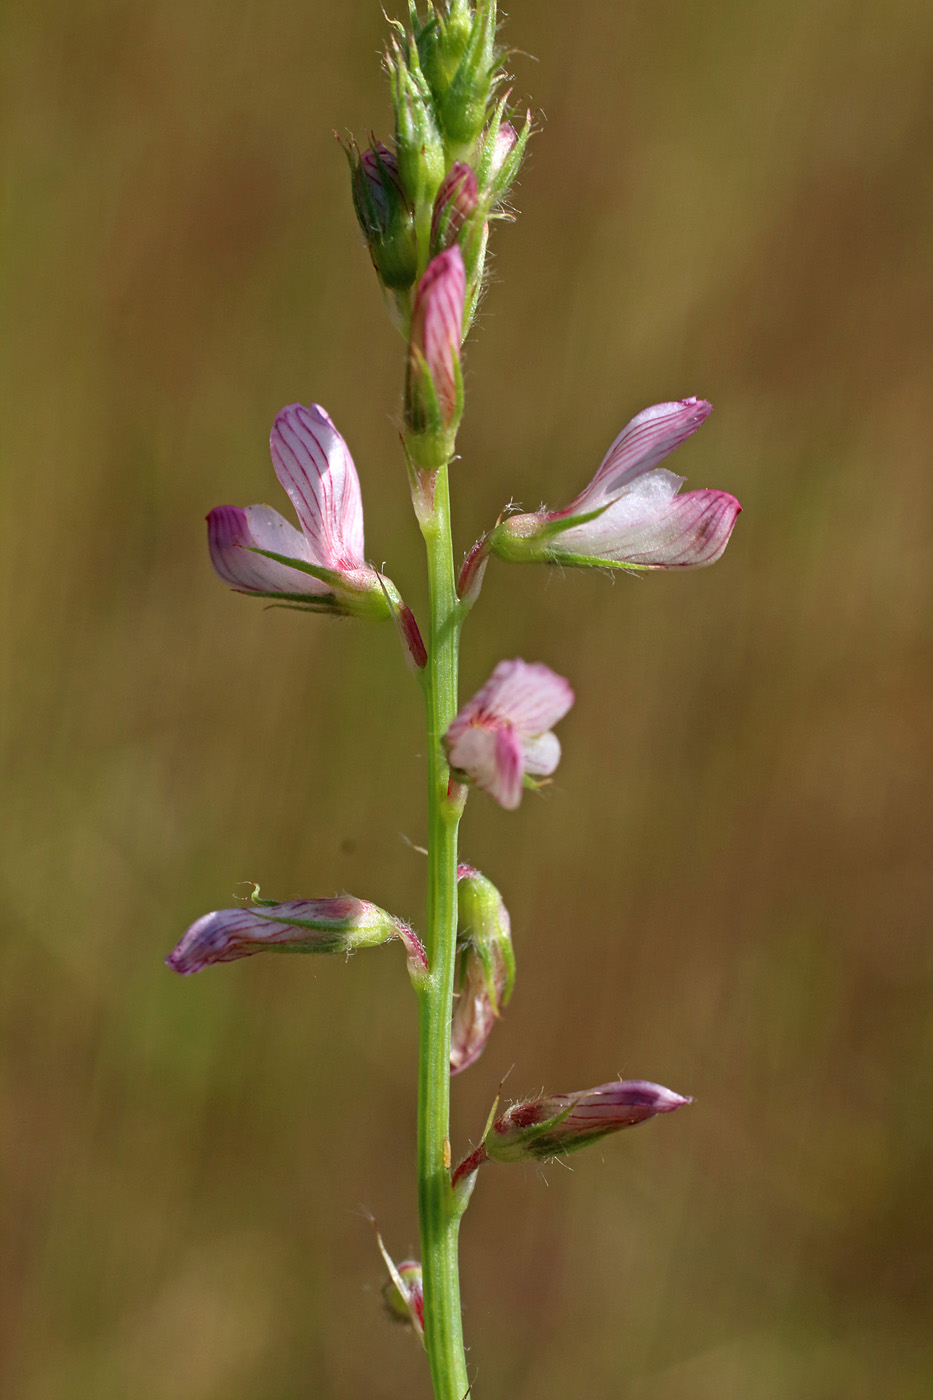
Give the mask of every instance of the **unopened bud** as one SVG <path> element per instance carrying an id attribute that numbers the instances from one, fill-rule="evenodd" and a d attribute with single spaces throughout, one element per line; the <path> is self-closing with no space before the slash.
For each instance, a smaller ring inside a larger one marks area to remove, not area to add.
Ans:
<path id="1" fill-rule="evenodd" d="M 396 155 L 380 142 L 358 154 L 352 146 L 348 151 L 352 174 L 352 190 L 354 207 L 374 265 L 382 283 L 389 289 L 403 290 L 411 286 L 417 273 L 417 246 L 413 214 L 403 189 Z"/>
<path id="2" fill-rule="evenodd" d="M 476 1061 L 485 1047 L 501 1008 L 508 1002 L 514 986 L 515 966 L 508 912 L 496 887 L 485 877 L 470 866 L 462 865 L 458 867 L 459 928 L 456 997 L 452 1019 L 450 1063 L 451 1074 L 457 1074 Z"/>
<path id="3" fill-rule="evenodd" d="M 421 71 L 417 46 L 411 38 L 393 40 L 386 59 L 395 115 L 395 142 L 401 185 L 410 206 L 416 210 L 432 202 L 445 172 L 444 142 L 437 126 L 430 90 Z"/>
<path id="4" fill-rule="evenodd" d="M 462 162 L 455 162 L 440 185 L 434 204 L 431 229 L 431 252 L 436 254 L 450 247 L 458 241 L 463 226 L 478 207 L 478 187 L 476 175 L 470 166 Z"/>
<path id="5" fill-rule="evenodd" d="M 461 0 L 453 0 L 444 14 L 438 13 L 417 30 L 417 43 L 423 72 L 431 91 L 440 124 L 449 146 L 465 148 L 473 143 L 485 124 L 490 96 L 499 58 L 495 44 L 496 24 L 496 0 L 479 0 L 474 11 Z"/>
<path id="6" fill-rule="evenodd" d="M 531 133 L 531 113 L 527 113 L 521 133 L 504 117 L 505 101 L 504 97 L 498 105 L 476 148 L 475 161 L 478 181 L 485 207 L 492 210 L 503 200 L 519 171 Z"/>
<path id="7" fill-rule="evenodd" d="M 251 905 L 212 912 L 193 922 L 166 961 L 171 969 L 187 977 L 213 964 L 233 961 L 265 951 L 285 953 L 349 953 L 397 939 L 405 944 L 411 973 L 416 978 L 427 971 L 427 959 L 419 939 L 408 925 L 370 902 L 349 896 L 278 903 L 254 897 Z"/>
<path id="8" fill-rule="evenodd" d="M 429 263 L 416 289 L 411 318 L 405 413 L 407 447 L 415 464 L 421 469 L 436 469 L 448 461 L 451 455 L 463 404 L 463 395 L 460 359 L 465 293 L 465 273 L 462 255 L 456 245 L 440 254 Z"/>
<path id="9" fill-rule="evenodd" d="M 659 1085 L 645 1081 L 616 1081 L 576 1094 L 560 1094 L 515 1104 L 492 1123 L 484 1138 L 485 1156 L 501 1162 L 559 1157 L 578 1150 L 608 1134 L 640 1123 L 659 1114 L 673 1111 L 692 1101 Z"/>

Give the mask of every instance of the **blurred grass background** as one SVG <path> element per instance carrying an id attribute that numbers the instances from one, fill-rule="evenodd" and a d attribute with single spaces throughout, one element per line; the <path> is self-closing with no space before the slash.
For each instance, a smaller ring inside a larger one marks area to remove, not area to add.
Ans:
<path id="1" fill-rule="evenodd" d="M 515 47 L 516 92 L 542 113 L 511 225 L 495 229 L 493 283 L 468 354 L 468 406 L 454 486 L 459 554 L 509 500 L 561 505 L 585 483 L 621 424 L 647 404 L 696 392 L 718 411 L 673 464 L 694 485 L 731 489 L 746 506 L 727 556 L 710 572 L 637 581 L 493 567 L 465 638 L 464 695 L 505 655 L 547 661 L 577 687 L 556 785 L 511 816 L 478 796 L 464 821 L 463 853 L 498 882 L 512 911 L 519 966 L 517 993 L 482 1062 L 454 1085 L 455 1155 L 479 1132 L 501 1075 L 514 1095 L 647 1076 L 697 1096 L 694 1108 L 547 1171 L 486 1167 L 464 1227 L 464 1296 L 477 1396 L 654 1400 L 919 1400 L 931 1387 L 930 665 L 933 14 L 927 2 L 514 3 L 504 38 Z M 401 356 L 353 222 L 343 158 L 330 132 L 387 133 L 390 112 L 377 54 L 386 34 L 378 3 L 40 0 L 4 12 L 2 725 L 3 1091 L 6 1233 L 0 1314 L 5 1393 L 19 1400 L 291 1400 L 428 1394 L 418 1345 L 382 1318 L 370 1209 L 397 1258 L 417 1247 L 412 1155 L 415 1010 L 397 948 L 342 963 L 258 959 L 181 982 L 161 962 L 186 924 L 254 879 L 274 898 L 349 890 L 420 919 L 424 817 L 420 706 L 392 632 L 267 610 L 222 588 L 208 568 L 202 516 L 219 502 L 283 504 L 265 447 L 274 412 L 291 399 L 323 402 L 348 439 L 363 480 L 369 552 L 420 608 L 422 558 L 395 436 Z"/>

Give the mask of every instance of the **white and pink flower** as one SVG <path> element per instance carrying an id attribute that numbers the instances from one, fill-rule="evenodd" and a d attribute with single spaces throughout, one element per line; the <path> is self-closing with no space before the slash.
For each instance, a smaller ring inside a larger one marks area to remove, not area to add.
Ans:
<path id="1" fill-rule="evenodd" d="M 504 559 L 519 562 L 555 562 L 571 566 L 606 565 L 631 569 L 666 569 L 703 567 L 714 562 L 723 554 L 741 507 L 735 497 L 721 490 L 701 489 L 678 495 L 685 479 L 657 465 L 694 433 L 713 410 L 707 401 L 691 398 L 652 406 L 636 416 L 614 440 L 593 479 L 567 507 L 513 516 L 499 523 L 488 539 L 488 549 Z"/>
<path id="2" fill-rule="evenodd" d="M 550 728 L 566 715 L 574 703 L 574 692 L 566 680 L 542 664 L 531 664 L 519 659 L 500 662 L 485 685 L 463 706 L 449 727 L 443 741 L 452 770 L 482 788 L 508 810 L 519 806 L 525 777 L 532 779 L 551 776 L 559 763 L 561 748 Z"/>
<path id="3" fill-rule="evenodd" d="M 214 570 L 232 589 L 261 596 L 291 599 L 311 609 L 386 619 L 393 612 L 386 595 L 385 580 L 365 561 L 362 502 L 359 481 L 348 447 L 326 412 L 317 405 L 291 404 L 277 415 L 269 441 L 275 474 L 293 503 L 301 529 L 297 529 L 268 505 L 215 507 L 207 517 L 209 547 Z"/>

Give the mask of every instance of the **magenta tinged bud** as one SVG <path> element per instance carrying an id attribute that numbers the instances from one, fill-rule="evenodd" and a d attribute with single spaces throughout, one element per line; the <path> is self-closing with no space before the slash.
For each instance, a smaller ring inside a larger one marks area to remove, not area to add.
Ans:
<path id="1" fill-rule="evenodd" d="M 417 287 L 412 310 L 405 410 L 407 447 L 417 467 L 435 469 L 448 461 L 462 410 L 463 398 L 460 358 L 465 292 L 465 274 L 463 260 L 459 247 L 455 245 L 436 256 L 429 264 Z"/>
<path id="2" fill-rule="evenodd" d="M 228 962 L 266 951 L 285 953 L 349 953 L 397 939 L 405 944 L 412 976 L 423 975 L 428 966 L 422 945 L 409 926 L 372 903 L 349 896 L 311 900 L 295 900 L 277 904 L 266 900 L 238 908 L 215 911 L 195 920 L 165 962 L 180 975 L 188 976 L 214 964 Z"/>
<path id="3" fill-rule="evenodd" d="M 450 1070 L 453 1076 L 470 1066 L 483 1052 L 501 1008 L 508 1002 L 514 986 L 515 964 L 508 911 L 496 887 L 484 876 L 469 865 L 458 866 L 458 891 L 459 923 L 455 996 L 451 1030 Z"/>
<path id="4" fill-rule="evenodd" d="M 551 776 L 558 765 L 561 749 L 550 727 L 564 717 L 574 703 L 574 694 L 568 682 L 547 667 L 518 659 L 499 663 L 487 683 L 462 707 L 442 739 L 450 765 L 457 780 L 471 780 L 509 810 L 518 807 L 526 777 L 532 787 L 536 778 Z"/>
<path id="5" fill-rule="evenodd" d="M 554 1158 L 578 1150 L 610 1133 L 639 1124 L 661 1113 L 671 1112 L 689 1103 L 690 1099 L 648 1081 L 616 1081 L 576 1094 L 560 1094 L 515 1104 L 491 1124 L 484 1139 L 485 1153 L 490 1160 L 510 1162 L 528 1158 Z"/>
<path id="6" fill-rule="evenodd" d="M 407 289 L 415 280 L 417 269 L 417 245 L 413 214 L 402 187 L 397 157 L 383 143 L 376 142 L 359 155 L 353 145 L 348 150 L 352 174 L 352 192 L 355 211 L 375 268 L 384 286 L 397 290 Z"/>
<path id="7" fill-rule="evenodd" d="M 477 209 L 479 200 L 477 178 L 471 167 L 463 162 L 455 162 L 442 182 L 435 199 L 431 227 L 431 248 L 435 255 L 454 245 L 458 240 L 464 225 Z"/>
<path id="8" fill-rule="evenodd" d="M 698 429 L 712 411 L 710 403 L 692 398 L 653 406 L 636 416 L 615 439 L 592 481 L 566 508 L 513 516 L 500 522 L 489 536 L 489 547 L 494 554 L 511 562 L 552 562 L 572 566 L 611 566 L 635 570 L 705 567 L 719 559 L 726 547 L 741 506 L 734 496 L 719 490 L 698 490 L 678 495 L 685 479 L 657 465 Z"/>

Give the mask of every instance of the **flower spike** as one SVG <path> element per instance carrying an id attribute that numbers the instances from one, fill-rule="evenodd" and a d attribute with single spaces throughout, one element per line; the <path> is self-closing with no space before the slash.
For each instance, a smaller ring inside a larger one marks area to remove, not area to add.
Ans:
<path id="1" fill-rule="evenodd" d="M 589 485 L 565 508 L 513 516 L 501 522 L 489 536 L 489 549 L 500 557 L 513 562 L 552 562 L 572 566 L 611 566 L 635 570 L 703 567 L 717 561 L 724 551 L 741 508 L 737 499 L 725 491 L 704 489 L 677 495 L 685 479 L 657 465 L 698 429 L 713 410 L 708 402 L 694 398 L 656 405 L 635 416 L 614 441 Z"/>
<path id="2" fill-rule="evenodd" d="M 550 729 L 570 710 L 575 698 L 569 683 L 546 666 L 518 660 L 500 661 L 489 680 L 458 713 L 442 740 L 454 775 L 471 780 L 509 810 L 519 806 L 526 774 L 529 778 L 551 776 L 560 759 L 560 743 Z"/>
<path id="3" fill-rule="evenodd" d="M 208 516 L 208 536 L 212 565 L 222 580 L 237 591 L 268 597 L 290 599 L 310 609 L 380 619 L 389 617 L 393 611 L 379 575 L 364 559 L 363 514 L 359 480 L 347 445 L 322 407 L 290 404 L 277 415 L 269 443 L 276 475 L 292 501 L 301 527 L 299 531 L 268 505 L 215 507 Z"/>

